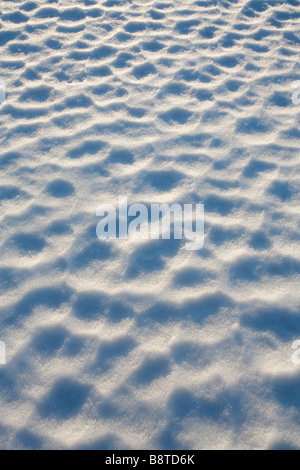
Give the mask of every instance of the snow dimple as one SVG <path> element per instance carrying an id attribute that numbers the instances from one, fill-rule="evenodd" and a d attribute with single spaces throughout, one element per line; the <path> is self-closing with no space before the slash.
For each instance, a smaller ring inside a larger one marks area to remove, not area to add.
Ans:
<path id="1" fill-rule="evenodd" d="M 44 419 L 56 418 L 58 420 L 66 420 L 70 419 L 78 414 L 86 401 L 90 387 L 74 380 L 64 377 L 56 382 L 49 394 L 38 406 L 38 411 L 41 417 Z"/>
<path id="2" fill-rule="evenodd" d="M 3 98 L 0 105 L 0 231 L 0 341 L 6 341 L 7 364 L 0 367 L 1 449 L 109 449 L 132 448 L 189 449 L 299 448 L 299 370 L 291 361 L 293 341 L 300 339 L 299 256 L 299 106 L 295 98 L 300 77 L 299 56 L 299 14 L 297 1 L 218 0 L 135 1 L 127 0 L 2 2 L 0 18 L 0 86 Z M 205 204 L 205 244 L 201 251 L 187 252 L 183 240 L 98 240 L 96 209 L 102 202 L 117 205 L 119 194 L 127 196 L 130 203 Z"/>

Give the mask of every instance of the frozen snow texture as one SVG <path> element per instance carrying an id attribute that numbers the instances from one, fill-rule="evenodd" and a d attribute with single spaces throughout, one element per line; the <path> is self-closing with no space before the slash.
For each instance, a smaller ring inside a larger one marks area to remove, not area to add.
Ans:
<path id="1" fill-rule="evenodd" d="M 0 339 L 6 342 L 8 364 L 0 367 L 0 448 L 73 448 L 106 449 L 299 448 L 300 368 L 291 361 L 293 342 L 300 339 L 299 170 L 300 106 L 292 102 L 293 84 L 299 80 L 300 14 L 299 1 L 211 0 L 160 2 L 140 0 L 73 1 L 60 0 L 45 2 L 2 2 L 0 18 L 0 77 L 6 84 L 7 98 L 0 108 L 1 172 L 0 213 Z M 130 202 L 204 203 L 206 207 L 206 239 L 203 251 L 186 253 L 180 241 L 100 242 L 96 237 L 96 209 L 100 203 L 117 203 L 119 194 L 128 196 Z"/>

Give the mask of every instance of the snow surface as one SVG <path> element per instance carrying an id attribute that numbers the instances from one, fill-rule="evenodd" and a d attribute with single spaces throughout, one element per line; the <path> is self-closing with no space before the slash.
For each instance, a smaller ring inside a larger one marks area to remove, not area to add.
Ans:
<path id="1" fill-rule="evenodd" d="M 0 365 L 0 447 L 4 449 L 257 449 L 300 448 L 300 366 L 292 363 L 292 342 L 300 339 L 299 168 L 300 106 L 292 102 L 293 84 L 299 80 L 300 13 L 299 0 L 176 0 L 169 2 L 135 0 L 17 1 L 0 2 L 0 77 L 6 84 L 7 98 L 0 108 L 1 170 L 0 211 L 0 339 L 6 343 L 7 365 Z M 130 203 L 205 203 L 206 245 L 200 252 L 186 252 L 183 241 L 99 241 L 96 237 L 96 209 L 100 203 L 117 204 L 119 194 L 128 196 Z"/>

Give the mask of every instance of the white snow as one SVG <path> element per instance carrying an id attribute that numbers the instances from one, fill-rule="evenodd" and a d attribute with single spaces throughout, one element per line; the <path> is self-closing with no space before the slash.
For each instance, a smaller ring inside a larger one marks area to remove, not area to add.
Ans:
<path id="1" fill-rule="evenodd" d="M 298 0 L 176 0 L 169 2 L 138 0 L 76 1 L 56 0 L 39 2 L 2 1 L 0 17 L 0 78 L 6 86 L 6 99 L 0 106 L 0 231 L 0 340 L 6 342 L 6 364 L 0 365 L 0 449 L 248 449 L 299 448 L 300 414 L 300 366 L 292 362 L 293 342 L 300 339 L 300 251 L 299 181 L 300 107 L 295 83 L 299 81 L 300 12 Z M 100 203 L 118 204 L 119 195 L 125 195 L 131 203 L 205 204 L 205 247 L 200 251 L 186 252 L 183 240 L 125 240 L 99 241 L 96 236 L 96 210 Z"/>

